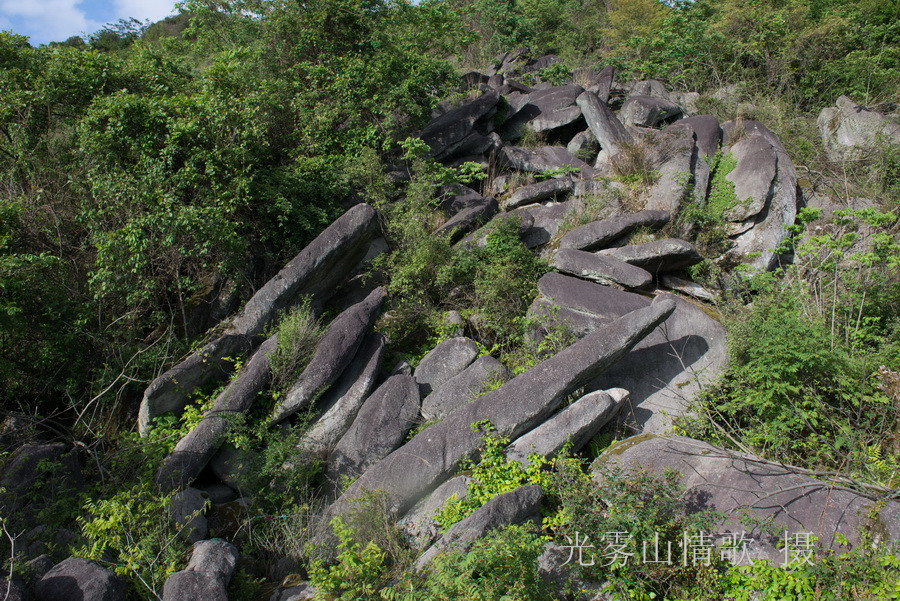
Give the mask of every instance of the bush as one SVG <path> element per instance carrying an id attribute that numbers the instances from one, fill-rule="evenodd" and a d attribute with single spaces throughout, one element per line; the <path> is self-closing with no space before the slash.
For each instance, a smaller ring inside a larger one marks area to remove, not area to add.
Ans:
<path id="1" fill-rule="evenodd" d="M 316 318 L 311 308 L 309 297 L 292 309 L 279 321 L 276 331 L 278 338 L 276 347 L 268 357 L 272 377 L 271 388 L 276 391 L 282 392 L 291 386 L 306 367 L 324 333 L 324 329 Z"/>

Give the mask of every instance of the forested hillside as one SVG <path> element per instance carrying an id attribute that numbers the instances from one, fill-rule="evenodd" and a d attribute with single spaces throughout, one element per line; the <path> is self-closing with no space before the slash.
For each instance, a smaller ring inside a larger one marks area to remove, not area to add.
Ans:
<path id="1" fill-rule="evenodd" d="M 0 32 L 0 505 L 0 554 L 8 599 L 416 599 L 900 599 L 900 4 L 894 0 L 604 0 L 313 0 L 184 0 L 177 16 L 152 24 L 121 20 L 89 36 L 36 47 L 16 32 Z M 645 561 L 653 538 L 671 543 L 671 563 Z"/>

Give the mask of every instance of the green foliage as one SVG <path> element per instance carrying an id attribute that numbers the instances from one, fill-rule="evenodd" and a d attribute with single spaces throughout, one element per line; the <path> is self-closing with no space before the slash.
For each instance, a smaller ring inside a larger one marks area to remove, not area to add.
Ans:
<path id="1" fill-rule="evenodd" d="M 285 314 L 279 322 L 276 331 L 278 337 L 276 347 L 268 357 L 269 364 L 272 375 L 272 388 L 277 391 L 283 391 L 294 383 L 311 358 L 319 341 L 324 333 L 324 329 L 316 318 L 310 306 L 310 299 L 307 297 L 298 305 Z"/>
<path id="2" fill-rule="evenodd" d="M 710 180 L 706 203 L 702 205 L 690 199 L 681 208 L 678 218 L 679 223 L 685 226 L 694 225 L 695 239 L 704 255 L 709 256 L 717 256 L 723 254 L 728 248 L 729 243 L 725 226 L 725 214 L 740 203 L 735 191 L 735 184 L 726 178 L 736 167 L 737 161 L 730 153 L 724 154 L 719 150 L 710 161 Z"/>
<path id="3" fill-rule="evenodd" d="M 310 583 L 317 588 L 317 599 L 337 599 L 347 601 L 362 601 L 382 598 L 378 592 L 385 584 L 385 554 L 371 541 L 364 546 L 355 540 L 353 532 L 340 517 L 335 517 L 331 522 L 331 526 L 339 541 L 338 546 L 340 552 L 335 565 L 327 566 L 323 560 L 317 560 L 312 563 L 309 570 Z"/>

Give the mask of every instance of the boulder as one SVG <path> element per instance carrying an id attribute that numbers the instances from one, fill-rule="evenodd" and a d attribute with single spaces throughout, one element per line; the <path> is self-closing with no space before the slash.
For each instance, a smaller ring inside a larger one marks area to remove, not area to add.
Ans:
<path id="1" fill-rule="evenodd" d="M 652 275 L 644 269 L 631 265 L 620 260 L 570 248 L 564 248 L 557 252 L 551 263 L 559 272 L 569 274 L 607 286 L 618 286 L 635 289 L 644 289 L 650 286 L 653 281 Z"/>
<path id="2" fill-rule="evenodd" d="M 567 233 L 560 241 L 560 249 L 568 248 L 585 251 L 592 251 L 601 249 L 611 245 L 617 240 L 640 228 L 660 229 L 670 220 L 670 214 L 665 211 L 641 211 L 636 213 L 617 215 L 608 219 L 593 222 L 574 229 Z"/>
<path id="3" fill-rule="evenodd" d="M 205 514 L 208 498 L 203 492 L 195 488 L 188 487 L 174 495 L 169 506 L 170 517 L 178 529 L 179 536 L 191 543 L 206 539 L 209 533 L 208 521 Z"/>
<path id="4" fill-rule="evenodd" d="M 341 313 L 332 321 L 307 366 L 276 409 L 272 423 L 280 422 L 312 403 L 328 387 L 335 382 L 356 354 L 363 339 L 370 329 L 378 315 L 386 294 L 386 289 L 379 287 L 364 300 Z"/>
<path id="5" fill-rule="evenodd" d="M 13 452 L 0 476 L 0 515 L 13 516 L 28 506 L 30 497 L 57 497 L 74 494 L 82 485 L 81 466 L 76 452 L 62 442 L 49 444 L 25 444 Z"/>
<path id="6" fill-rule="evenodd" d="M 71 557 L 56 565 L 39 580 L 35 586 L 35 595 L 38 601 L 125 601 L 125 588 L 120 580 L 110 571 L 90 560 L 76 557 Z"/>
<path id="7" fill-rule="evenodd" d="M 439 227 L 435 233 L 439 235 L 447 235 L 452 243 L 456 242 L 472 231 L 489 221 L 500 210 L 497 201 L 492 198 L 482 198 L 481 201 L 460 211 Z"/>
<path id="8" fill-rule="evenodd" d="M 561 195 L 565 195 L 572 191 L 573 187 L 573 182 L 571 178 L 567 176 L 557 178 L 553 178 L 543 181 L 518 188 L 509 198 L 503 201 L 503 206 L 504 210 L 509 210 L 524 205 L 555 198 Z"/>
<path id="9" fill-rule="evenodd" d="M 452 478 L 443 483 L 428 496 L 420 501 L 399 520 L 397 525 L 411 547 L 415 549 L 423 549 L 431 545 L 440 536 L 440 525 L 433 519 L 443 508 L 452 496 L 461 501 L 467 494 L 468 486 L 472 479 L 467 476 L 461 475 Z"/>
<path id="10" fill-rule="evenodd" d="M 538 512 L 545 495 L 539 486 L 527 485 L 497 496 L 470 515 L 451 527 L 441 538 L 417 559 L 415 569 L 421 573 L 439 553 L 446 553 L 456 550 L 465 552 L 475 543 L 477 539 L 492 530 L 515 524 L 521 523 Z"/>
<path id="11" fill-rule="evenodd" d="M 201 600 L 206 601 L 228 601 L 228 585 L 234 572 L 239 554 L 235 546 L 221 539 L 213 539 L 196 543 L 192 550 L 191 558 L 186 569 L 173 574 L 166 580 L 163 590 L 163 601 Z"/>
<path id="12" fill-rule="evenodd" d="M 551 134 L 575 123 L 581 118 L 581 109 L 575 104 L 575 100 L 583 90 L 579 85 L 565 85 L 544 90 L 535 90 L 521 98 L 516 99 L 515 105 L 511 102 L 511 107 L 514 111 L 508 117 L 499 130 L 500 135 L 503 140 L 516 140 L 522 137 L 526 126 L 536 132 L 545 132 Z"/>
<path id="13" fill-rule="evenodd" d="M 716 295 L 699 284 L 695 282 L 676 277 L 670 274 L 662 274 L 660 278 L 660 283 L 665 287 L 698 299 L 704 301 L 713 302 L 717 299 Z"/>
<path id="14" fill-rule="evenodd" d="M 422 395 L 426 396 L 470 365 L 477 357 L 479 353 L 477 344 L 470 339 L 463 337 L 453 337 L 443 341 L 425 355 L 415 369 L 414 376 L 419 385 Z"/>
<path id="15" fill-rule="evenodd" d="M 646 195 L 645 208 L 652 210 L 664 210 L 676 215 L 683 203 L 692 202 L 701 205 L 705 203 L 710 174 L 710 170 L 706 161 L 700 154 L 696 145 L 693 132 L 687 128 L 668 128 L 661 133 L 653 132 L 645 136 L 643 143 L 651 146 L 650 155 L 652 164 L 656 166 L 658 177 Z"/>
<path id="16" fill-rule="evenodd" d="M 259 393 L 269 383 L 271 375 L 268 356 L 277 346 L 277 334 L 261 345 L 235 378 L 216 399 L 211 409 L 205 413 L 199 424 L 180 440 L 172 453 L 163 462 L 156 475 L 157 484 L 164 490 L 176 490 L 189 485 L 201 472 L 218 449 L 228 429 L 229 417 L 244 413 L 251 408 Z"/>
<path id="17" fill-rule="evenodd" d="M 458 155 L 465 154 L 465 150 L 472 145 L 475 138 L 482 134 L 476 130 L 476 123 L 482 120 L 490 119 L 496 111 L 496 107 L 500 97 L 498 91 L 491 91 L 472 101 L 438 116 L 429 123 L 421 133 L 419 137 L 428 144 L 431 149 L 430 156 L 439 161 Z"/>
<path id="18" fill-rule="evenodd" d="M 327 456 L 352 424 L 364 402 L 374 388 L 377 381 L 385 346 L 385 339 L 381 334 L 371 333 L 366 336 L 357 354 L 341 376 L 323 396 L 319 403 L 320 410 L 301 439 L 301 446 L 309 452 L 323 458 Z"/>
<path id="19" fill-rule="evenodd" d="M 252 451 L 237 448 L 230 443 L 226 443 L 221 446 L 208 464 L 211 472 L 223 483 L 236 491 L 242 496 L 251 495 L 256 473 L 255 470 L 261 459 Z"/>
<path id="20" fill-rule="evenodd" d="M 587 161 L 593 161 L 596 157 L 600 149 L 599 143 L 589 128 L 575 135 L 566 146 L 568 152 L 577 158 Z"/>
<path id="21" fill-rule="evenodd" d="M 881 114 L 856 104 L 846 96 L 840 96 L 836 102 L 836 107 L 825 108 L 820 112 L 817 123 L 827 155 L 833 161 L 858 158 L 874 148 L 879 140 L 894 144 L 900 143 L 900 124 L 893 122 Z"/>
<path id="22" fill-rule="evenodd" d="M 598 251 L 599 255 L 616 258 L 625 262 L 642 268 L 653 274 L 669 271 L 675 271 L 699 263 L 703 259 L 691 244 L 683 240 L 669 238 L 646 243 L 602 250 Z"/>
<path id="23" fill-rule="evenodd" d="M 874 519 L 869 517 L 875 506 L 874 500 L 838 486 L 826 479 L 816 479 L 799 473 L 788 466 L 774 465 L 751 455 L 725 450 L 701 441 L 675 436 L 637 436 L 610 447 L 599 460 L 626 469 L 648 469 L 660 474 L 666 467 L 677 471 L 686 490 L 682 497 L 689 511 L 694 512 L 709 508 L 725 514 L 725 520 L 717 526 L 719 532 L 745 532 L 756 540 L 749 548 L 748 556 L 752 559 L 767 559 L 778 565 L 785 563 L 785 551 L 775 546 L 784 536 L 759 531 L 759 523 L 770 519 L 777 530 L 789 533 L 810 533 L 819 538 L 815 547 L 843 550 L 837 539 L 838 533 L 855 545 L 859 544 L 859 530 L 864 529 L 882 542 L 900 540 L 900 503 L 887 500 Z"/>
<path id="24" fill-rule="evenodd" d="M 576 101 L 582 112 L 589 127 L 602 148 L 606 152 L 608 157 L 614 157 L 620 150 L 622 144 L 631 142 L 631 137 L 622 124 L 606 103 L 601 101 L 594 93 L 587 91 L 578 96 Z"/>
<path id="25" fill-rule="evenodd" d="M 418 386 L 411 376 L 397 375 L 389 378 L 365 400 L 348 432 L 341 438 L 327 460 L 325 472 L 326 478 L 338 491 L 345 480 L 357 477 L 372 465 L 386 456 L 402 444 L 408 432 L 412 428 L 419 413 L 420 400 Z"/>
<path id="26" fill-rule="evenodd" d="M 628 89 L 628 98 L 637 97 L 649 97 L 668 100 L 670 97 L 663 83 L 658 80 L 652 79 L 648 79 L 635 82 L 630 85 Z"/>
<path id="27" fill-rule="evenodd" d="M 573 156 L 564 147 L 552 146 L 546 146 L 534 149 L 528 149 L 515 146 L 505 146 L 501 149 L 498 159 L 501 165 L 515 170 L 534 173 L 539 173 L 557 170 L 577 170 L 571 174 L 576 177 L 592 177 L 595 173 L 594 168 Z"/>
<path id="28" fill-rule="evenodd" d="M 317 589 L 307 582 L 304 582 L 298 585 L 288 587 L 273 594 L 269 601 L 313 601 L 317 595 Z"/>
<path id="29" fill-rule="evenodd" d="M 615 389 L 608 391 L 596 391 L 583 396 L 536 428 L 512 442 L 505 451 L 508 460 L 519 462 L 524 467 L 530 465 L 529 456 L 534 453 L 550 459 L 556 456 L 563 447 L 569 444 L 568 452 L 577 452 L 612 419 L 628 397 L 628 392 L 623 389 Z"/>
<path id="30" fill-rule="evenodd" d="M 612 66 L 607 66 L 598 72 L 590 69 L 580 68 L 574 70 L 573 75 L 574 79 L 585 84 L 585 89 L 597 95 L 598 99 L 606 104 L 609 100 L 610 91 L 613 85 L 615 76 L 615 68 Z"/>
<path id="31" fill-rule="evenodd" d="M 30 601 L 32 597 L 26 584 L 15 577 L 8 579 L 0 579 L 0 591 L 3 595 L 3 601 Z"/>
<path id="32" fill-rule="evenodd" d="M 198 387 L 227 378 L 231 374 L 232 362 L 224 361 L 226 357 L 245 356 L 265 340 L 258 335 L 271 323 L 279 312 L 290 307 L 303 295 L 312 295 L 314 307 L 321 307 L 337 286 L 360 262 L 365 256 L 378 228 L 376 214 L 373 208 L 364 204 L 358 204 L 345 213 L 321 233 L 277 274 L 253 295 L 239 315 L 234 319 L 225 335 L 209 343 L 157 378 L 146 389 L 140 406 L 138 426 L 142 436 L 146 435 L 152 419 L 168 411 L 182 412 L 190 395 Z"/>
<path id="33" fill-rule="evenodd" d="M 722 142 L 723 133 L 718 121 L 715 117 L 708 115 L 699 115 L 679 120 L 671 124 L 667 129 L 685 128 L 692 132 L 696 141 L 697 146 L 704 158 L 709 159 L 713 157 L 718 151 Z"/>
<path id="34" fill-rule="evenodd" d="M 469 187 L 459 183 L 445 185 L 440 187 L 437 194 L 440 200 L 440 208 L 449 218 L 462 211 L 475 205 L 483 204 L 485 198 L 476 191 Z"/>
<path id="35" fill-rule="evenodd" d="M 472 401 L 480 394 L 487 383 L 498 380 L 504 382 L 512 377 L 511 372 L 497 360 L 490 356 L 484 356 L 479 358 L 461 372 L 433 390 L 422 402 L 421 413 L 426 420 L 441 419 L 458 407 Z"/>
<path id="36" fill-rule="evenodd" d="M 600 375 L 668 317 L 676 309 L 673 302 L 664 302 L 631 313 L 609 324 L 469 404 L 459 407 L 444 419 L 420 432 L 404 445 L 374 465 L 355 481 L 330 509 L 330 513 L 340 513 L 353 504 L 351 500 L 366 491 L 383 490 L 388 508 L 396 513 L 404 512 L 456 472 L 461 463 L 483 446 L 482 434 L 472 430 L 471 424 L 489 420 L 500 435 L 514 439 L 543 422 L 559 405 L 566 396 Z"/>
<path id="37" fill-rule="evenodd" d="M 632 95 L 626 100 L 619 113 L 619 117 L 624 125 L 635 125 L 645 127 L 655 127 L 678 118 L 683 113 L 682 108 L 670 101 L 662 98 L 640 95 Z"/>

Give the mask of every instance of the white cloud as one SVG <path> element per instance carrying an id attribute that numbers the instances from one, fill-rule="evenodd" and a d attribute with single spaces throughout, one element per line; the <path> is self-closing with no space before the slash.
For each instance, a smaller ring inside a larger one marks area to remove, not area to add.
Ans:
<path id="1" fill-rule="evenodd" d="M 14 31 L 30 37 L 33 44 L 46 43 L 50 41 L 61 41 L 73 35 L 90 33 L 103 25 L 88 18 L 83 11 L 75 7 L 79 0 L 0 0 L 0 23 L 9 24 Z"/>
<path id="2" fill-rule="evenodd" d="M 152 22 L 158 21 L 175 12 L 174 6 L 175 0 L 115 0 L 116 14 L 116 19 L 123 18 L 135 18 L 143 22 L 148 19 Z"/>

